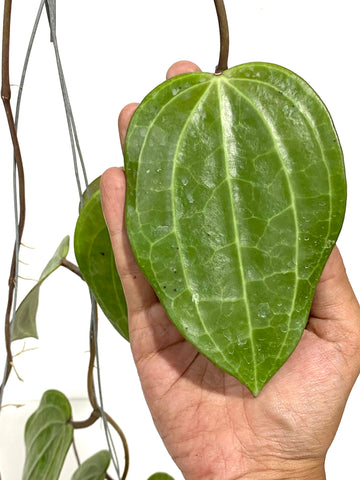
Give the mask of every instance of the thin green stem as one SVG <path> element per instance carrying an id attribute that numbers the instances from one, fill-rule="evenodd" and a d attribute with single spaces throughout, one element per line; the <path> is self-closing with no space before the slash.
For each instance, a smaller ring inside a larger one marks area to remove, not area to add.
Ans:
<path id="1" fill-rule="evenodd" d="M 218 19 L 220 36 L 220 50 L 219 61 L 215 71 L 216 74 L 220 74 L 228 69 L 229 43 L 229 31 L 226 11 L 225 6 L 223 0 L 214 0 Z"/>

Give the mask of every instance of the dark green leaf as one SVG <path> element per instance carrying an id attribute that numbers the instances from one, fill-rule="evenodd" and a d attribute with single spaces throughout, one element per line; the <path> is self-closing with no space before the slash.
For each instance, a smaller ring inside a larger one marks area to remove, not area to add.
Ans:
<path id="1" fill-rule="evenodd" d="M 69 236 L 66 236 L 62 241 L 53 256 L 44 269 L 37 284 L 29 292 L 17 309 L 14 321 L 12 337 L 12 341 L 30 337 L 38 338 L 36 323 L 36 317 L 38 305 L 40 287 L 45 280 L 61 265 L 61 260 L 67 256 L 69 248 Z"/>
<path id="2" fill-rule="evenodd" d="M 166 473 L 159 472 L 152 475 L 152 476 L 147 479 L 149 480 L 174 480 L 174 478 Z"/>
<path id="3" fill-rule="evenodd" d="M 26 456 L 22 480 L 57 480 L 59 476 L 67 453 L 73 438 L 73 427 L 69 422 L 71 418 L 71 406 L 67 399 L 62 393 L 55 390 L 50 390 L 44 393 L 38 408 L 27 421 L 25 429 L 25 436 Z"/>
<path id="4" fill-rule="evenodd" d="M 70 480 L 104 480 L 108 468 L 111 460 L 110 453 L 106 450 L 104 450 L 99 452 L 92 456 L 83 463 L 76 471 Z"/>
<path id="5" fill-rule="evenodd" d="M 118 275 L 108 232 L 106 224 L 103 216 L 101 205 L 100 192 L 98 189 L 87 202 L 81 211 L 77 223 L 74 238 L 74 246 L 77 262 L 82 274 L 98 303 L 107 317 L 118 332 L 128 340 L 127 307 L 120 279 Z"/>
<path id="6" fill-rule="evenodd" d="M 240 380 L 256 395 L 287 359 L 299 341 L 307 321 L 315 287 L 341 228 L 345 211 L 346 189 L 342 151 L 328 111 L 316 93 L 297 75 L 279 66 L 262 63 L 251 63 L 232 68 L 220 75 L 193 73 L 175 77 L 156 88 L 142 103 L 134 114 L 128 131 L 125 154 L 125 167 L 127 179 L 126 218 L 130 241 L 137 260 L 172 320 L 184 336 L 214 363 Z"/>

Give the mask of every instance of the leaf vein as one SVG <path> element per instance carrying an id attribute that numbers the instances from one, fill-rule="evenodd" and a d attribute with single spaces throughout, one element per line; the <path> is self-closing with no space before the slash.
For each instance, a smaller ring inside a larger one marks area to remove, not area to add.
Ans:
<path id="1" fill-rule="evenodd" d="M 176 160 L 179 153 L 179 149 L 185 134 L 187 128 L 196 110 L 206 99 L 208 94 L 209 94 L 212 83 L 209 83 L 208 88 L 204 91 L 202 95 L 194 106 L 189 115 L 180 133 L 178 141 L 176 150 L 174 154 L 173 171 L 172 182 L 171 186 L 173 211 L 175 213 L 176 209 L 174 191 L 174 186 L 176 166 Z M 197 312 L 199 320 L 202 326 L 205 333 L 208 337 L 220 355 L 223 359 L 225 363 L 231 367 L 226 357 L 222 351 L 213 339 L 204 322 L 200 311 L 198 307 L 198 302 L 194 302 L 195 308 Z M 178 231 L 180 230 L 179 227 L 177 215 L 174 213 L 174 233 L 177 239 L 179 247 L 179 254 L 181 261 L 182 265 L 184 265 L 183 255 L 181 247 L 181 243 L 179 239 Z M 193 290 L 190 284 L 186 274 L 186 269 L 183 268 L 183 274 L 186 285 L 189 292 L 193 295 Z"/>

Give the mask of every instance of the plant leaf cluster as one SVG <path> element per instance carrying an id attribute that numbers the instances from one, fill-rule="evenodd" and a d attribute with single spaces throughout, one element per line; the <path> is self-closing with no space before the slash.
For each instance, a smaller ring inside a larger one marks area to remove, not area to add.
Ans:
<path id="1" fill-rule="evenodd" d="M 74 429 L 72 422 L 72 412 L 70 403 L 64 394 L 56 390 L 48 390 L 43 394 L 39 406 L 26 422 L 25 433 L 26 458 L 24 466 L 22 480 L 58 480 L 70 447 L 73 441 Z M 106 450 L 101 450 L 90 457 L 80 465 L 72 475 L 70 480 L 105 480 L 107 473 L 111 459 L 110 453 Z M 151 475 L 148 480 L 174 480 L 171 476 L 162 472 Z"/>
<path id="2" fill-rule="evenodd" d="M 58 479 L 73 438 L 74 429 L 71 423 L 71 406 L 68 400 L 61 392 L 54 390 L 45 391 L 38 407 L 28 420 L 25 429 L 26 458 L 24 467 L 22 480 L 54 480 Z M 70 480 L 104 480 L 110 461 L 110 455 L 108 451 L 102 450 L 91 457 L 77 468 Z"/>
<path id="3" fill-rule="evenodd" d="M 128 339 L 127 307 L 120 279 L 117 272 L 110 240 L 108 232 L 101 208 L 100 189 L 95 189 L 86 202 L 80 212 L 75 231 L 74 240 L 74 247 L 81 274 L 92 292 L 105 315 L 115 328 L 124 338 Z M 69 251 L 69 236 L 65 236 L 61 243 L 43 271 L 37 283 L 26 296 L 17 309 L 13 323 L 11 341 L 32 337 L 38 338 L 36 320 L 39 298 L 40 288 L 44 281 L 61 266 Z"/>

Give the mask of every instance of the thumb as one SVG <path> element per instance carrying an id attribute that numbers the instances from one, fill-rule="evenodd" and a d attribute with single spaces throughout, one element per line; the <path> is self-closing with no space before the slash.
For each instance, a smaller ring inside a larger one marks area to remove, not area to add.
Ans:
<path id="1" fill-rule="evenodd" d="M 144 310 L 157 302 L 157 298 L 153 290 L 145 277 L 141 271 L 133 255 L 126 230 L 124 210 L 126 185 L 125 174 L 122 169 L 113 167 L 103 173 L 100 187 L 103 212 L 108 229 L 111 241 L 117 268 L 122 284 L 127 303 L 129 314 L 138 312 Z"/>

